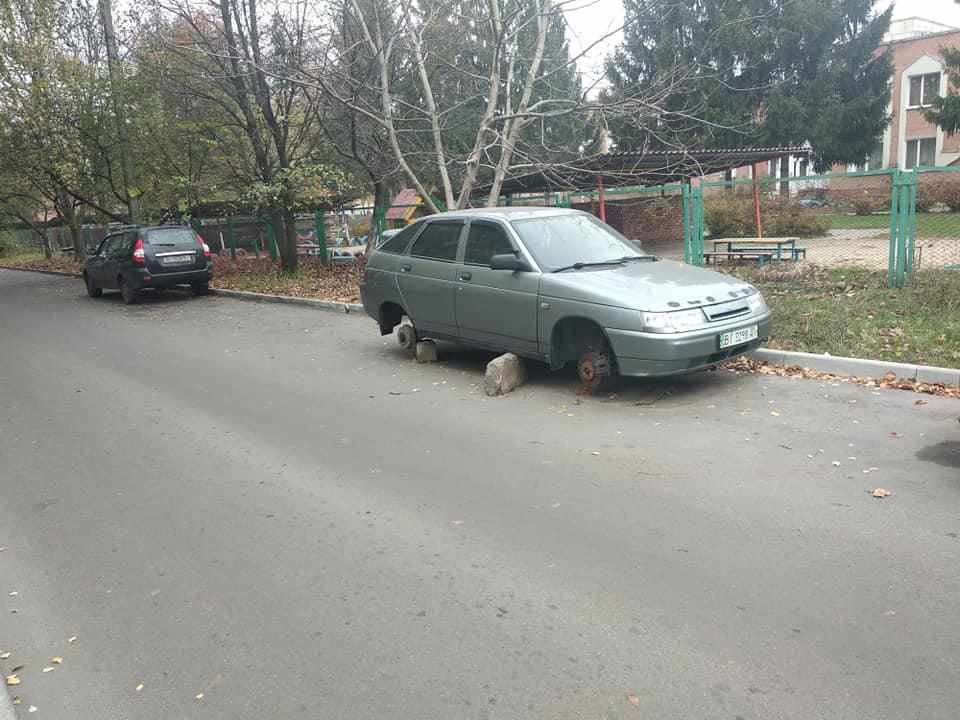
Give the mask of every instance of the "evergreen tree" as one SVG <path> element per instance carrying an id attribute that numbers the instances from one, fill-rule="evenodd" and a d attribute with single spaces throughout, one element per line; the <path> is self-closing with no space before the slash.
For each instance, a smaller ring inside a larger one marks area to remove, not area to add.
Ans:
<path id="1" fill-rule="evenodd" d="M 839 162 L 859 162 L 868 156 L 886 127 L 891 63 L 888 54 L 877 50 L 889 25 L 891 9 L 875 14 L 872 0 L 698 0 L 692 3 L 677 3 L 672 0 L 624 0 L 627 26 L 623 45 L 607 60 L 607 74 L 614 96 L 660 93 L 663 98 L 654 122 L 638 127 L 622 124 L 612 129 L 619 146 L 728 146 L 812 144 L 816 168 L 822 171 Z"/>

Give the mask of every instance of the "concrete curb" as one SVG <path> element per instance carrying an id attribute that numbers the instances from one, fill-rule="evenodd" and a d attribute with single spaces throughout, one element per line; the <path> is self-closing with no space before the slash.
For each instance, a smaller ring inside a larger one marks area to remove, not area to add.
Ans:
<path id="1" fill-rule="evenodd" d="M 42 274 L 76 278 L 78 279 L 82 277 L 80 274 L 61 271 L 36 269 L 4 266 L 0 266 L 0 270 L 9 270 L 23 272 L 30 272 Z"/>
<path id="2" fill-rule="evenodd" d="M 8 692 L 8 689 L 5 685 L 0 691 L 0 720 L 17 720 L 17 715 L 13 705 L 12 700 Z"/>
<path id="3" fill-rule="evenodd" d="M 324 310 L 332 310 L 345 313 L 358 312 L 363 312 L 364 308 L 361 304 L 293 297 L 217 288 L 211 288 L 210 292 L 217 295 L 256 302 L 295 305 Z"/>
<path id="4" fill-rule="evenodd" d="M 851 358 L 801 352 L 793 352 L 764 348 L 760 348 L 749 354 L 754 359 L 777 365 L 802 367 L 817 371 L 839 375 L 872 378 L 881 378 L 888 372 L 894 373 L 898 378 L 912 380 L 925 383 L 937 383 L 954 387 L 960 386 L 960 369 L 945 368 L 887 361 Z"/>

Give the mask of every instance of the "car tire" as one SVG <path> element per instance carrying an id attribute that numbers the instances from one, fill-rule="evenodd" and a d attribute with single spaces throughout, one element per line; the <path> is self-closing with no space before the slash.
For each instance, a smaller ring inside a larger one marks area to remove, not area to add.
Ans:
<path id="1" fill-rule="evenodd" d="M 398 328 L 397 334 L 398 342 L 402 348 L 409 351 L 413 351 L 418 341 L 417 335 L 414 327 L 411 324 L 405 323 Z"/>
<path id="2" fill-rule="evenodd" d="M 133 288 L 121 277 L 119 284 L 120 291 L 124 304 L 131 305 L 136 303 L 138 299 L 138 295 L 135 289 Z"/>
<path id="3" fill-rule="evenodd" d="M 84 272 L 84 281 L 86 286 L 86 290 L 89 297 L 94 298 L 98 298 L 102 296 L 103 290 L 93 285 L 92 281 L 88 274 Z"/>
<path id="4" fill-rule="evenodd" d="M 199 296 L 208 295 L 210 291 L 209 283 L 206 282 L 202 283 L 195 283 L 191 284 L 191 288 L 192 292 L 195 296 Z"/>
<path id="5" fill-rule="evenodd" d="M 588 348 L 581 353 L 577 363 L 577 371 L 580 381 L 585 388 L 592 392 L 602 392 L 610 389 L 615 385 L 618 378 L 612 352 L 605 344 L 595 348 Z"/>

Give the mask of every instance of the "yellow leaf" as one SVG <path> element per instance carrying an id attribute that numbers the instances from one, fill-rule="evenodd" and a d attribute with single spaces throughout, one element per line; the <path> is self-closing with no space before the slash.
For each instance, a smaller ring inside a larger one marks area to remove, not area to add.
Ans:
<path id="1" fill-rule="evenodd" d="M 63 658 L 59 656 L 54 656 L 56 657 L 51 658 L 51 662 L 55 664 L 62 664 L 63 662 Z"/>
<path id="2" fill-rule="evenodd" d="M 143 689 L 144 685 L 143 683 L 139 683 L 136 687 L 135 689 L 138 693 L 139 692 Z"/>
<path id="3" fill-rule="evenodd" d="M 42 669 L 42 672 L 45 673 L 52 672 L 55 668 L 52 666 L 47 666 Z"/>
<path id="4" fill-rule="evenodd" d="M 19 685 L 21 682 L 17 675 L 8 675 L 5 679 L 6 685 L 10 686 Z"/>
<path id="5" fill-rule="evenodd" d="M 200 692 L 202 693 L 198 693 L 195 697 L 195 699 L 200 700 L 204 698 L 204 693 Z"/>
<path id="6" fill-rule="evenodd" d="M 7 659 L 11 656 L 11 652 L 5 652 L 1 654 L 0 655 L 0 659 Z"/>

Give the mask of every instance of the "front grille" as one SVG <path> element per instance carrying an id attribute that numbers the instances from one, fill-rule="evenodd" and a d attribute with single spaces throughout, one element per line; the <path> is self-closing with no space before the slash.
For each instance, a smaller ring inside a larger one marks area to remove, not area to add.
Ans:
<path id="1" fill-rule="evenodd" d="M 734 318 L 743 315 L 748 315 L 750 311 L 749 305 L 744 298 L 703 307 L 703 310 L 710 321 L 713 322 Z"/>

